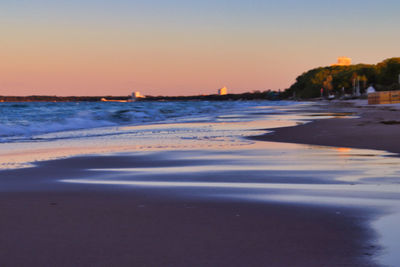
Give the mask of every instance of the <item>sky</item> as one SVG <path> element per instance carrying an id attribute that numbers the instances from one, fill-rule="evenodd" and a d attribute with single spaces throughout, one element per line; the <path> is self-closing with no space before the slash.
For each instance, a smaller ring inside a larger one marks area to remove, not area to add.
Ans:
<path id="1" fill-rule="evenodd" d="M 375 64 L 387 58 L 400 56 L 399 50 L 400 0 L 301 0 L 204 0 L 200 1 L 168 0 L 78 0 L 1 0 L 0 8 L 0 95 L 127 95 L 134 91 L 139 91 L 145 95 L 191 95 L 215 93 L 218 88 L 225 86 L 233 93 L 270 89 L 275 90 L 288 88 L 300 74 L 312 68 L 330 65 L 340 56 L 351 57 L 354 64 L 361 63 Z"/>

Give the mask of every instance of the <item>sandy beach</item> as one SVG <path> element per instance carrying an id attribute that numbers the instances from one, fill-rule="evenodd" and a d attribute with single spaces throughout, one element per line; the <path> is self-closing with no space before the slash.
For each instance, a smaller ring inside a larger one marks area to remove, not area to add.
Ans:
<path id="1" fill-rule="evenodd" d="M 327 105 L 313 105 L 293 110 L 294 114 L 307 113 L 318 118 L 321 113 L 352 113 L 360 118 L 338 118 L 322 119 L 298 126 L 273 129 L 272 133 L 253 138 L 260 140 L 237 148 L 153 151 L 98 154 L 37 162 L 31 167 L 0 171 L 0 208 L 2 218 L 0 222 L 0 265 L 5 266 L 381 266 L 377 258 L 385 249 L 378 232 L 370 226 L 378 218 L 387 213 L 386 201 L 399 199 L 397 188 L 382 185 L 378 192 L 373 182 L 364 183 L 362 179 L 373 181 L 379 178 L 380 170 L 386 169 L 385 179 L 397 178 L 397 158 L 387 157 L 384 152 L 365 150 L 339 150 L 335 147 L 344 147 L 377 149 L 399 152 L 396 140 L 400 126 L 395 123 L 386 124 L 381 121 L 396 121 L 395 107 L 367 107 L 344 103 Z M 336 148 L 287 144 L 285 143 L 314 144 Z M 351 159 L 361 163 L 358 167 L 351 163 Z"/>
<path id="2" fill-rule="evenodd" d="M 272 132 L 256 138 L 259 140 L 278 142 L 285 142 L 326 146 L 357 148 L 383 150 L 395 153 L 400 153 L 400 142 L 398 141 L 400 134 L 400 120 L 398 115 L 400 110 L 400 105 L 395 104 L 389 105 L 367 105 L 366 100 L 362 101 L 346 101 L 332 102 L 321 110 L 324 112 L 333 112 L 340 113 L 344 112 L 353 114 L 356 118 L 347 118 L 349 119 L 337 118 L 315 120 L 309 123 L 292 127 L 275 128 Z"/>
<path id="3" fill-rule="evenodd" d="M 41 163 L 38 167 L 18 170 L 2 171 L 0 236 L 1 266 L 226 266 L 375 266 L 371 257 L 377 250 L 374 233 L 370 231 L 368 224 L 375 215 L 366 209 L 328 206 L 274 203 L 226 198 L 206 197 L 211 192 L 216 194 L 216 189 L 188 188 L 154 188 L 89 185 L 83 184 L 59 184 L 56 180 L 62 178 L 79 178 L 92 176 L 86 168 L 136 167 L 164 165 L 194 165 L 194 162 L 172 162 L 153 155 L 150 157 L 142 157 L 139 163 L 136 157 L 82 157 Z M 235 189 L 220 189 L 220 193 L 235 194 Z M 218 179 L 230 180 L 228 172 Z M 101 170 L 95 176 L 106 175 Z M 162 181 L 177 180 L 171 177 Z M 205 173 L 209 178 L 214 173 Z"/>

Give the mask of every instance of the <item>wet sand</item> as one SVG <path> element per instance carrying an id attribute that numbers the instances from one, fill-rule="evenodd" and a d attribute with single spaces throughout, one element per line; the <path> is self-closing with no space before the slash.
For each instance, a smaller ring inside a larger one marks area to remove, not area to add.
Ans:
<path id="1" fill-rule="evenodd" d="M 0 266 L 378 266 L 376 258 L 382 252 L 376 232 L 370 224 L 385 211 L 368 205 L 349 205 L 337 203 L 323 204 L 310 198 L 307 202 L 278 200 L 297 196 L 304 197 L 347 199 L 351 197 L 355 203 L 367 199 L 373 202 L 383 196 L 379 193 L 357 192 L 353 181 L 339 181 L 337 177 L 368 177 L 373 182 L 377 173 L 354 169 L 347 159 L 356 158 L 361 165 L 364 160 L 371 160 L 370 155 L 312 148 L 301 146 L 284 150 L 285 145 L 266 142 L 256 142 L 255 146 L 270 154 L 266 157 L 246 146 L 234 151 L 178 151 L 172 151 L 84 156 L 35 163 L 35 167 L 0 171 Z M 367 107 L 344 103 L 337 103 L 333 105 L 312 107 L 310 112 L 346 112 L 362 116 L 355 119 L 343 118 L 323 119 L 299 126 L 274 129 L 273 133 L 257 137 L 257 140 L 378 149 L 400 152 L 395 140 L 399 128 L 394 107 Z M 125 186 L 117 181 L 157 182 L 260 183 L 276 185 L 270 188 L 251 188 L 184 186 Z M 331 185 L 342 185 L 351 191 L 326 190 Z M 74 181 L 90 180 L 94 183 L 60 182 L 65 180 Z M 319 185 L 323 189 L 309 190 L 307 185 Z M 386 158 L 375 167 L 386 168 Z M 317 165 L 310 169 L 306 163 L 314 160 Z M 342 165 L 339 171 L 334 162 Z M 398 198 L 396 192 L 389 197 Z M 381 142 L 371 142 L 376 137 Z"/>
<path id="2" fill-rule="evenodd" d="M 178 160 L 166 153 L 135 156 L 104 156 L 80 157 L 37 163 L 38 167 L 1 171 L 0 208 L 1 212 L 0 229 L 0 266 L 7 266 L 375 266 L 373 257 L 377 252 L 376 237 L 369 224 L 375 215 L 370 209 L 312 205 L 272 203 L 231 198 L 217 198 L 207 197 L 207 193 L 215 193 L 219 189 L 137 187 L 109 186 L 67 183 L 60 183 L 58 179 L 74 179 L 111 177 L 110 179 L 121 179 L 121 173 L 103 170 L 88 171 L 100 168 L 147 168 L 206 165 L 211 163 L 201 160 Z M 218 178 L 229 180 L 229 171 L 226 175 Z M 173 175 L 163 180 L 174 181 Z M 204 174 L 212 180 L 211 172 Z M 221 193 L 234 193 L 229 189 Z M 149 176 L 156 180 L 163 177 Z"/>
<path id="3" fill-rule="evenodd" d="M 358 102 L 342 101 L 344 102 L 334 102 L 320 108 L 320 112 L 343 112 L 352 113 L 359 118 L 345 118 L 318 119 L 306 124 L 290 127 L 274 128 L 273 132 L 260 136 L 255 137 L 256 140 L 316 145 L 327 146 L 357 148 L 383 150 L 395 153 L 400 153 L 400 105 L 366 105 L 366 101 Z"/>
<path id="4" fill-rule="evenodd" d="M 340 217 L 331 209 L 302 206 L 225 202 L 214 202 L 170 199 L 141 192 L 134 192 L 121 194 L 89 193 L 9 193 L 1 195 L 1 218 L 0 265 L 5 266 L 373 266 L 364 260 L 374 253 L 374 248 L 366 245 L 368 238 L 363 219 L 367 216 L 359 211 L 345 210 L 345 215 Z"/>

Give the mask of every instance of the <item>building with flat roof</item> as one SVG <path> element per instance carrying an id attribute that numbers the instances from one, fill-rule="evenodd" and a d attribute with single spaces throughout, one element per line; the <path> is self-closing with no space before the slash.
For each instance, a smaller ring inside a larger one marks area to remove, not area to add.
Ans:
<path id="1" fill-rule="evenodd" d="M 337 63 L 331 65 L 334 66 L 348 66 L 352 64 L 352 59 L 347 57 L 339 57 L 338 56 Z"/>
<path id="2" fill-rule="evenodd" d="M 141 93 L 138 91 L 134 91 L 136 92 L 132 93 L 132 99 L 144 98 L 143 94 L 142 96 Z"/>
<path id="3" fill-rule="evenodd" d="M 226 95 L 228 92 L 227 88 L 225 87 L 218 89 L 218 94 L 221 95 Z"/>

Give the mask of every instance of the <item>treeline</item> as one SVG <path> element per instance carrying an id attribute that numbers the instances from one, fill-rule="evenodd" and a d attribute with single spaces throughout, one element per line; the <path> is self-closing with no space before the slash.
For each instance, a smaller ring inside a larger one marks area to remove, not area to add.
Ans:
<path id="1" fill-rule="evenodd" d="M 102 98 L 106 98 L 110 100 L 126 100 L 130 98 L 130 96 L 75 96 L 67 96 L 65 97 L 57 96 L 35 95 L 31 96 L 0 96 L 0 102 L 79 102 L 83 101 L 88 102 L 92 102 L 101 101 Z"/>
<path id="2" fill-rule="evenodd" d="M 235 94 L 219 95 L 215 94 L 211 95 L 206 95 L 184 96 L 148 96 L 137 100 L 144 101 L 182 101 L 193 100 L 216 101 L 240 100 L 281 100 L 281 93 L 270 90 L 261 92 L 261 91 L 248 92 L 240 94 Z"/>
<path id="3" fill-rule="evenodd" d="M 197 100 L 218 101 L 241 100 L 280 100 L 282 94 L 269 90 L 263 92 L 259 91 L 250 92 L 239 94 L 215 95 L 207 95 L 185 96 L 147 96 L 144 98 L 138 98 L 137 101 L 187 101 L 191 100 L 193 101 Z M 83 101 L 88 102 L 93 102 L 102 101 L 103 98 L 107 100 L 120 100 L 124 101 L 132 99 L 131 96 L 68 96 L 64 97 L 54 96 L 47 96 L 36 95 L 32 96 L 0 96 L 0 102 L 79 102 Z"/>
<path id="4" fill-rule="evenodd" d="M 361 93 L 363 93 L 369 85 L 373 85 L 377 91 L 400 90 L 399 80 L 400 68 L 400 58 L 389 58 L 375 65 L 365 64 L 361 64 L 346 66 L 339 66 L 321 67 L 310 70 L 297 77 L 296 81 L 291 87 L 284 91 L 283 97 L 315 98 L 321 96 L 321 88 L 324 94 L 352 94 L 354 86 L 360 85 Z"/>

